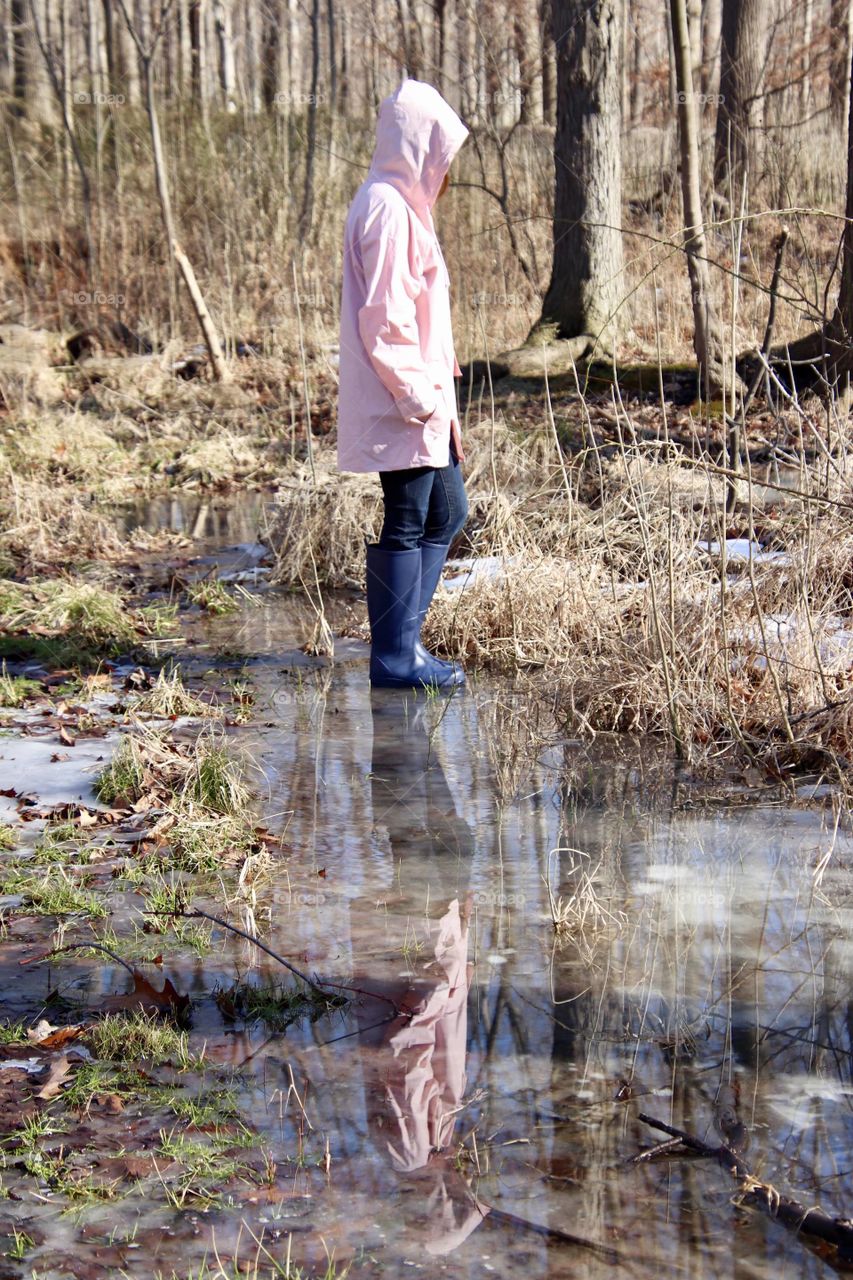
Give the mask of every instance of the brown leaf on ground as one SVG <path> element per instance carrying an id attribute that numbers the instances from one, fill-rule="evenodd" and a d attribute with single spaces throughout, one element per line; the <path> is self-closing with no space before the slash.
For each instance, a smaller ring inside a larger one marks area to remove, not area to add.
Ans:
<path id="1" fill-rule="evenodd" d="M 43 1086 L 35 1095 L 38 1099 L 48 1100 L 57 1096 L 61 1091 L 61 1086 L 69 1074 L 71 1067 L 67 1056 L 63 1055 L 53 1061 L 47 1078 Z"/>
<path id="2" fill-rule="evenodd" d="M 46 1020 L 42 1020 L 33 1028 L 28 1029 L 27 1036 L 30 1043 L 41 1048 L 55 1050 L 76 1039 L 86 1030 L 86 1023 L 74 1024 L 63 1027 L 54 1027 Z"/>
<path id="3" fill-rule="evenodd" d="M 66 746 L 73 746 L 77 743 L 75 737 L 69 732 L 65 726 L 60 726 L 59 731 L 59 739 L 62 744 Z"/>
<path id="4" fill-rule="evenodd" d="M 98 1167 L 108 1175 L 134 1180 L 151 1176 L 156 1176 L 155 1161 L 153 1156 L 145 1154 L 126 1154 L 119 1156 L 104 1156 L 98 1160 Z M 157 1160 L 157 1164 L 163 1176 L 180 1171 L 181 1167 L 180 1162 L 168 1160 Z"/>
<path id="5" fill-rule="evenodd" d="M 103 1093 L 94 1095 L 89 1104 L 89 1109 L 104 1112 L 108 1114 L 117 1114 L 124 1110 L 124 1103 L 120 1096 L 114 1093 Z"/>
<path id="6" fill-rule="evenodd" d="M 134 802 L 131 807 L 134 812 L 139 813 L 147 812 L 160 804 L 160 798 L 157 793 L 150 791 L 145 793 Z"/>

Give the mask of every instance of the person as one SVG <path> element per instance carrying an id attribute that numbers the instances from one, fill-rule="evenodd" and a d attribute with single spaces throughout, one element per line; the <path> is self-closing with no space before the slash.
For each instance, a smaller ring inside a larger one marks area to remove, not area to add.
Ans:
<path id="1" fill-rule="evenodd" d="M 380 104 L 375 147 L 368 175 L 353 199 L 345 225 L 340 337 L 338 464 L 342 471 L 379 473 L 385 516 L 379 541 L 366 547 L 367 604 L 371 631 L 370 682 L 375 687 L 453 689 L 464 683 L 462 668 L 428 653 L 421 641 L 422 625 L 442 572 L 451 543 L 468 516 L 454 378 L 461 374 L 453 347 L 449 295 L 450 279 L 431 216 L 435 202 L 447 187 L 450 164 L 469 134 L 466 126 L 433 86 L 408 78 Z"/>

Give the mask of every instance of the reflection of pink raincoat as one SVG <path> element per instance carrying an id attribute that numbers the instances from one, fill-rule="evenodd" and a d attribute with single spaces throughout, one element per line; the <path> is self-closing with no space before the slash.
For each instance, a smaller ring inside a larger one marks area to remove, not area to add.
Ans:
<path id="1" fill-rule="evenodd" d="M 398 1125 L 398 1141 L 389 1140 L 386 1146 L 395 1167 L 406 1174 L 427 1169 L 435 1157 L 437 1161 L 425 1210 L 429 1226 L 425 1249 L 432 1255 L 447 1254 L 460 1245 L 490 1211 L 475 1198 L 459 1174 L 452 1169 L 448 1156 L 440 1157 L 450 1146 L 458 1112 L 462 1109 L 466 1077 L 465 1068 L 468 990 L 470 985 L 467 918 L 461 918 L 458 900 L 453 900 L 440 922 L 435 958 L 443 980 L 421 1001 L 408 1021 L 395 1031 L 388 1042 L 394 1056 L 385 1069 L 386 1098 Z"/>
<path id="2" fill-rule="evenodd" d="M 453 346 L 447 269 L 440 249 L 431 214 L 442 180 L 469 131 L 433 86 L 409 78 L 380 105 L 375 149 L 369 173 L 350 205 L 345 232 L 341 310 L 338 459 L 341 469 L 356 472 L 395 470 L 419 466 L 447 466 L 451 428 L 458 431 L 454 375 L 459 372 Z M 425 424 L 416 419 L 430 412 L 431 416 Z"/>

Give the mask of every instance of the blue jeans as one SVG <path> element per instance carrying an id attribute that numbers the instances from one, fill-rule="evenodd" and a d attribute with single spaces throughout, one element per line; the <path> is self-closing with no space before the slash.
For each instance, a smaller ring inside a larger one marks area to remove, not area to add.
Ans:
<path id="1" fill-rule="evenodd" d="M 450 464 L 443 468 L 425 467 L 379 472 L 385 507 L 383 527 L 378 545 L 386 550 L 412 550 L 425 541 L 449 545 L 463 526 L 468 514 L 468 504 L 460 465 L 451 444 Z"/>

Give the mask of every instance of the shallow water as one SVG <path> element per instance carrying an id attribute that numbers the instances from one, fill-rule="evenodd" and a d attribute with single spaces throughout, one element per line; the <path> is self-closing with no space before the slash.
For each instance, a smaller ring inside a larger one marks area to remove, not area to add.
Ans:
<path id="1" fill-rule="evenodd" d="M 641 751 L 632 763 L 608 767 L 576 745 L 552 748 L 514 779 L 500 771 L 510 743 L 493 740 L 495 690 L 484 688 L 444 703 L 393 694 L 368 695 L 363 661 L 310 680 L 271 679 L 268 727 L 245 731 L 293 853 L 290 880 L 273 888 L 268 942 L 314 969 L 417 1008 L 408 1027 L 396 1020 L 365 1032 L 363 1011 L 294 1032 L 256 1052 L 257 1107 L 270 1107 L 270 1082 L 289 1069 L 309 1087 L 308 1117 L 329 1140 L 331 1173 L 306 1217 L 343 1258 L 374 1248 L 383 1274 L 404 1275 L 413 1267 L 457 1276 L 489 1274 L 594 1275 L 614 1264 L 527 1227 L 483 1217 L 484 1206 L 619 1249 L 626 1270 L 645 1271 L 653 1260 L 684 1274 L 820 1274 L 824 1267 L 780 1228 L 729 1205 L 725 1173 L 713 1164 L 684 1161 L 638 1167 L 624 1163 L 654 1136 L 636 1118 L 641 1109 L 717 1144 L 721 1132 L 738 1132 L 754 1171 L 805 1203 L 849 1212 L 851 1130 L 849 897 L 851 844 L 826 813 L 756 807 L 693 811 L 690 788 L 644 777 Z M 554 895 L 568 899 L 586 868 L 604 914 L 583 939 L 556 945 L 545 882 L 550 867 Z M 831 847 L 833 855 L 818 887 L 813 869 Z M 234 1037 L 234 1062 L 257 1046 Z M 467 930 L 457 925 L 453 903 L 470 915 Z M 387 1017 L 374 1000 L 372 1022 Z"/>
<path id="2" fill-rule="evenodd" d="M 243 1114 L 264 1136 L 278 1169 L 268 1188 L 251 1188 L 206 1212 L 168 1211 L 133 1195 L 59 1221 L 53 1209 L 33 1204 L 32 1221 L 49 1221 L 52 1248 L 122 1228 L 121 1274 L 187 1276 L 209 1250 L 254 1257 L 256 1237 L 280 1264 L 289 1246 L 294 1261 L 322 1275 L 327 1253 L 356 1274 L 403 1278 L 413 1271 L 454 1277 L 648 1275 L 650 1266 L 689 1276 L 823 1276 L 831 1269 L 777 1223 L 731 1203 L 733 1185 L 717 1162 L 677 1159 L 637 1166 L 628 1160 L 659 1138 L 637 1118 L 642 1110 L 715 1145 L 726 1135 L 760 1177 L 802 1202 L 843 1216 L 853 1209 L 850 952 L 851 838 L 825 808 L 788 809 L 744 796 L 716 805 L 639 743 L 609 754 L 551 736 L 532 748 L 525 745 L 529 703 L 508 687 L 483 681 L 452 700 L 368 691 L 365 646 L 345 640 L 333 665 L 301 653 L 312 615 L 293 597 L 269 593 L 234 617 L 190 623 L 185 669 L 215 682 L 237 664 L 255 693 L 254 719 L 230 732 L 254 771 L 265 821 L 286 843 L 280 860 L 257 891 L 254 913 L 265 942 L 302 970 L 359 989 L 349 1007 L 277 1033 L 225 1022 L 212 993 L 241 976 L 280 981 L 283 970 L 248 944 L 229 939 L 209 958 L 164 963 L 164 972 L 193 999 L 191 1042 L 234 1075 Z M 555 938 L 547 878 L 556 901 L 576 899 L 584 927 Z M 121 985 L 121 974 L 108 966 L 78 987 L 88 998 Z M 37 987 L 18 993 L 32 1006 Z"/>

